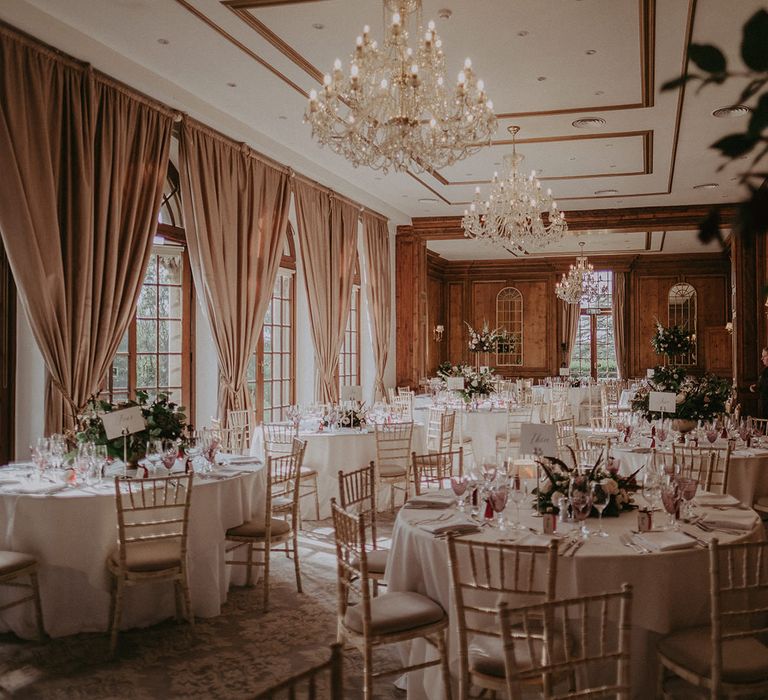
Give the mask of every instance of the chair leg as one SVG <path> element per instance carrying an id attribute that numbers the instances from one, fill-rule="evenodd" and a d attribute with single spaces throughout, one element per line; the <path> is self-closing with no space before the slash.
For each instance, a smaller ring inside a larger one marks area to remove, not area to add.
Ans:
<path id="1" fill-rule="evenodd" d="M 363 653 L 364 661 L 363 677 L 364 691 L 363 700 L 374 700 L 373 689 L 372 649 L 369 643 L 366 643 Z"/>
<path id="2" fill-rule="evenodd" d="M 298 550 L 298 532 L 296 528 L 294 528 L 293 537 L 293 555 L 295 572 L 297 588 L 297 592 L 301 594 L 302 590 L 300 566 Z"/>
<path id="3" fill-rule="evenodd" d="M 116 580 L 114 592 L 115 599 L 113 609 L 113 615 L 111 623 L 110 650 L 111 656 L 115 656 L 117 649 L 118 636 L 122 610 L 123 601 L 124 587 L 122 578 L 118 577 Z"/>
<path id="4" fill-rule="evenodd" d="M 191 595 L 186 570 L 184 570 L 182 576 L 181 584 L 184 597 L 184 603 L 186 618 L 189 624 L 193 627 L 195 622 L 194 615 L 191 603 Z"/>
<path id="5" fill-rule="evenodd" d="M 253 587 L 253 543 L 248 543 L 247 553 L 246 570 L 246 587 Z"/>
<path id="6" fill-rule="evenodd" d="M 441 674 L 444 687 L 444 692 L 443 697 L 447 700 L 451 700 L 452 696 L 450 669 L 446 640 L 446 636 L 444 632 L 439 632 L 437 635 L 437 648 L 440 655 L 441 665 Z"/>
<path id="7" fill-rule="evenodd" d="M 662 698 L 662 699 L 666 697 L 664 690 L 665 667 L 657 657 L 657 661 L 659 661 L 659 666 L 657 674 L 657 681 L 656 698 Z"/>
<path id="8" fill-rule="evenodd" d="M 46 635 L 44 625 L 38 578 L 37 573 L 33 571 L 30 575 L 31 584 L 33 593 L 33 600 L 35 609 L 37 632 L 39 640 L 45 639 Z"/>
<path id="9" fill-rule="evenodd" d="M 317 475 L 314 475 L 313 479 L 315 499 L 316 513 L 316 519 L 320 521 L 319 512 L 319 492 L 318 488 Z"/>
<path id="10" fill-rule="evenodd" d="M 182 601 L 183 593 L 180 580 L 174 580 L 174 592 L 175 612 L 175 616 L 176 622 L 181 622 L 183 615 L 183 603 Z"/>
<path id="11" fill-rule="evenodd" d="M 264 565 L 263 598 L 263 609 L 266 614 L 268 609 L 269 599 L 269 585 L 270 563 L 271 548 L 269 542 L 265 542 L 264 551 Z"/>

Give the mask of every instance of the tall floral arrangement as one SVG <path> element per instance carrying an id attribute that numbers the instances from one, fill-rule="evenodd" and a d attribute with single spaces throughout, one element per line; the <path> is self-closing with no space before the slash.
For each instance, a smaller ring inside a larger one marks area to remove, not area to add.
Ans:
<path id="1" fill-rule="evenodd" d="M 465 322 L 469 332 L 469 336 L 468 347 L 471 352 L 478 353 L 486 353 L 495 352 L 499 343 L 503 341 L 508 343 L 507 332 L 499 329 L 490 329 L 487 322 L 484 322 L 481 330 L 474 329 L 469 323 Z"/>
<path id="2" fill-rule="evenodd" d="M 470 401 L 479 396 L 489 395 L 495 391 L 494 376 L 490 369 L 477 370 L 469 365 L 463 364 L 458 364 L 454 365 L 448 362 L 444 362 L 439 365 L 437 372 L 438 376 L 444 380 L 458 377 L 464 379 L 464 389 L 458 393 L 463 397 L 465 401 Z"/>
<path id="3" fill-rule="evenodd" d="M 692 350 L 695 339 L 695 334 L 692 334 L 678 325 L 674 325 L 665 327 L 657 319 L 655 332 L 651 340 L 651 345 L 656 353 L 672 357 L 686 354 Z"/>
<path id="4" fill-rule="evenodd" d="M 139 405 L 146 424 L 145 430 L 127 436 L 127 454 L 129 461 L 137 461 L 145 457 L 147 441 L 151 439 L 177 439 L 183 436 L 186 426 L 185 408 L 171 401 L 168 395 L 160 393 L 150 402 L 148 392 L 136 391 L 136 400 L 117 403 L 113 403 L 95 398 L 90 401 L 84 413 L 78 417 L 78 428 L 74 436 L 78 442 L 89 442 L 106 445 L 110 456 L 122 459 L 124 454 L 124 441 L 122 437 L 108 440 L 101 416 L 106 413 Z"/>

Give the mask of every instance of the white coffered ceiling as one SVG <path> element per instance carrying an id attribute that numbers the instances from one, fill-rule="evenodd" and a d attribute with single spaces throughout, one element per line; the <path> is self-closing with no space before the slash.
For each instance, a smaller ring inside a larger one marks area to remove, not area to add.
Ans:
<path id="1" fill-rule="evenodd" d="M 477 184 L 483 187 L 510 148 L 506 126 L 520 124 L 519 149 L 526 157 L 525 166 L 537 170 L 564 210 L 732 202 L 744 197 L 734 179 L 745 162 L 739 161 L 718 172 L 722 160 L 707 146 L 720 137 L 743 127 L 743 120 L 714 118 L 711 112 L 734 101 L 742 86 L 737 80 L 696 93 L 692 88 L 661 93 L 659 85 L 682 72 L 688 40 L 725 47 L 730 62 L 737 64 L 741 25 L 763 2 L 741 0 L 424 0 L 424 18 L 435 18 L 444 41 L 449 77 L 459 71 L 465 56 L 471 56 L 500 117 L 493 146 L 441 172 L 419 176 L 351 168 L 343 159 L 315 145 L 302 119 L 308 90 L 315 88 L 336 57 L 347 58 L 363 25 L 370 24 L 375 37 L 381 37 L 382 0 L 253 1 L 250 8 L 238 9 L 213 0 L 6 0 L 0 4 L 2 19 L 193 116 L 404 224 L 412 217 L 461 215 Z M 665 253 L 697 248 L 694 233 L 644 234 L 594 234 L 589 247 L 650 250 L 664 239 Z M 483 257 L 482 251 L 469 241 L 432 241 L 429 246 L 447 257 Z M 606 121 L 601 129 L 576 129 L 573 120 L 598 116 Z M 451 19 L 437 19 L 441 7 L 452 10 Z M 703 183 L 717 183 L 717 189 L 692 189 Z M 576 242 L 571 238 L 565 249 L 551 252 L 570 252 Z"/>

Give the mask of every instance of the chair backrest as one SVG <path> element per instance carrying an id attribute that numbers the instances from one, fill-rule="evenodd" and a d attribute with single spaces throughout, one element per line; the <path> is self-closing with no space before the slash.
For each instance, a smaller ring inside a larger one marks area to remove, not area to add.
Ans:
<path id="1" fill-rule="evenodd" d="M 577 445 L 576 441 L 575 422 L 575 418 L 569 418 L 552 421 L 556 428 L 557 442 L 558 447 L 561 448 L 569 445 L 574 449 Z"/>
<path id="2" fill-rule="evenodd" d="M 733 444 L 730 440 L 725 448 L 716 448 L 712 449 L 714 456 L 706 479 L 705 490 L 721 494 L 725 494 L 727 490 L 729 473 Z"/>
<path id="3" fill-rule="evenodd" d="M 408 421 L 412 421 L 413 417 L 413 392 L 406 392 L 408 393 L 401 394 L 394 397 L 392 404 L 394 411 L 400 416 L 402 420 Z"/>
<path id="4" fill-rule="evenodd" d="M 129 552 L 147 542 L 164 542 L 168 549 L 176 554 L 181 565 L 185 565 L 193 473 L 184 475 L 142 479 L 130 479 L 119 475 L 114 481 L 117 513 L 120 563 L 124 570 Z"/>
<path id="5" fill-rule="evenodd" d="M 704 490 L 708 490 L 707 486 L 708 476 L 711 473 L 713 461 L 718 458 L 717 451 L 706 447 L 697 447 L 673 443 L 672 448 L 672 461 L 674 465 L 679 465 L 680 469 L 680 475 L 684 477 L 698 480 L 700 487 Z"/>
<path id="6" fill-rule="evenodd" d="M 376 526 L 376 514 L 377 510 L 376 499 L 376 486 L 375 463 L 371 461 L 368 466 L 350 472 L 338 471 L 339 503 L 342 508 L 347 511 L 368 515 L 372 532 L 372 539 L 375 547 L 377 537 Z"/>
<path id="7" fill-rule="evenodd" d="M 413 422 L 399 423 L 376 425 L 375 429 L 376 449 L 377 458 L 376 462 L 378 466 L 387 465 L 396 465 L 401 466 L 407 470 L 410 458 L 413 429 Z"/>
<path id="8" fill-rule="evenodd" d="M 498 608 L 499 622 L 504 651 L 508 697 L 512 700 L 521 700 L 533 681 L 541 684 L 540 696 L 543 700 L 594 697 L 630 700 L 631 586 L 624 584 L 621 591 L 539 603 L 523 607 L 511 607 L 507 601 L 500 601 Z M 575 686 L 555 693 L 554 685 L 564 678 L 570 678 Z M 598 685 L 588 686 L 596 671 L 599 675 Z"/>
<path id="9" fill-rule="evenodd" d="M 278 456 L 287 454 L 291 452 L 293 448 L 293 442 L 298 436 L 295 424 L 291 423 L 262 423 L 264 450 L 266 456 Z"/>
<path id="10" fill-rule="evenodd" d="M 410 386 L 403 386 L 401 387 L 397 387 L 397 391 L 398 395 L 403 396 L 408 396 L 406 395 L 414 396 L 415 392 L 411 391 Z"/>
<path id="11" fill-rule="evenodd" d="M 767 434 L 768 426 L 768 418 L 759 418 L 751 417 L 748 419 L 748 423 L 751 430 L 765 436 Z"/>
<path id="12" fill-rule="evenodd" d="M 722 671 L 722 646 L 724 642 L 752 637 L 765 638 L 768 633 L 768 542 L 750 542 L 721 545 L 716 538 L 710 542 L 710 571 L 711 661 L 712 697 L 720 697 L 719 693 Z"/>
<path id="13" fill-rule="evenodd" d="M 343 653 L 341 644 L 336 643 L 331 645 L 330 657 L 326 662 L 319 664 L 279 682 L 255 696 L 254 700 L 293 700 L 299 696 L 308 700 L 343 700 Z"/>
<path id="14" fill-rule="evenodd" d="M 272 507 L 273 501 L 278 498 L 284 503 L 290 504 L 282 511 L 290 514 L 292 526 L 296 526 L 298 521 L 300 490 L 299 485 L 299 477 L 307 442 L 294 439 L 291 445 L 291 451 L 287 454 L 267 456 L 265 468 L 267 477 L 265 520 L 267 540 L 271 531 Z"/>
<path id="15" fill-rule="evenodd" d="M 469 687 L 468 643 L 471 638 L 485 637 L 497 640 L 500 635 L 497 619 L 497 604 L 500 596 L 519 605 L 551 600 L 555 597 L 557 573 L 557 542 L 553 541 L 547 546 L 529 546 L 496 542 L 456 539 L 449 536 L 448 543 L 452 590 L 458 631 L 461 697 L 469 697 L 465 694 Z"/>
<path id="16" fill-rule="evenodd" d="M 412 464 L 414 471 L 414 479 L 416 494 L 420 496 L 423 491 L 432 489 L 437 490 L 449 488 L 451 478 L 455 476 L 463 476 L 463 448 L 459 447 L 457 450 L 419 455 L 412 453 Z"/>
<path id="17" fill-rule="evenodd" d="M 251 411 L 227 411 L 227 430 L 230 432 L 228 437 L 230 445 L 238 449 L 232 449 L 232 451 L 242 454 L 251 448 L 251 439 L 253 436 L 251 416 Z"/>
<path id="18" fill-rule="evenodd" d="M 362 606 L 363 634 L 368 637 L 371 621 L 371 599 L 366 546 L 366 517 L 363 513 L 353 514 L 340 507 L 332 497 L 331 508 L 334 526 L 337 564 L 337 617 L 339 628 L 343 627 L 347 609 L 351 602 Z"/>
<path id="19" fill-rule="evenodd" d="M 427 435 L 427 450 L 431 452 L 441 452 L 450 450 L 453 443 L 454 432 L 456 416 L 455 412 L 447 412 L 443 410 L 435 408 L 431 408 L 429 412 L 429 417 Z"/>
<path id="20" fill-rule="evenodd" d="M 617 416 L 614 414 L 606 414 L 599 416 L 594 416 L 590 417 L 590 428 L 597 430 L 603 430 L 614 429 L 616 426 Z"/>

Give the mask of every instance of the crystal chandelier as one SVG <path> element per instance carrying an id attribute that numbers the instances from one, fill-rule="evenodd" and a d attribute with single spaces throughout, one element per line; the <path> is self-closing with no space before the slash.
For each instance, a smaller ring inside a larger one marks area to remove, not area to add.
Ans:
<path id="1" fill-rule="evenodd" d="M 348 75 L 343 72 L 341 59 L 336 59 L 332 73 L 325 75 L 321 91 L 311 90 L 305 120 L 311 125 L 313 137 L 336 153 L 342 155 L 355 166 L 368 166 L 375 169 L 403 171 L 409 169 L 416 173 L 444 168 L 476 152 L 489 140 L 497 128 L 493 104 L 487 97 L 482 80 L 476 78 L 470 59 L 466 60 L 452 92 L 446 81 L 442 43 L 431 20 L 425 30 L 421 21 L 421 0 L 384 0 L 385 38 L 381 48 L 370 36 L 370 26 L 365 26 L 351 58 Z M 413 32 L 419 39 L 418 47 L 411 48 L 408 44 Z M 386 17 L 390 12 L 392 21 L 386 29 Z"/>
<path id="2" fill-rule="evenodd" d="M 563 274 L 560 282 L 556 284 L 555 292 L 557 297 L 569 304 L 578 304 L 585 302 L 588 307 L 595 304 L 600 296 L 605 296 L 608 292 L 607 285 L 600 283 L 599 279 L 584 253 L 584 242 L 579 242 L 580 254 L 576 259 L 575 265 L 571 265 L 567 274 Z"/>
<path id="3" fill-rule="evenodd" d="M 475 197 L 469 209 L 465 210 L 462 222 L 466 237 L 486 240 L 516 254 L 526 254 L 535 249 L 541 249 L 562 238 L 568 227 L 563 212 L 559 211 L 550 189 L 543 191 L 534 171 L 527 175 L 518 172 L 518 167 L 525 158 L 516 152 L 515 137 L 519 130 L 519 126 L 510 126 L 509 130 L 513 137 L 513 153 L 504 157 L 504 168 L 501 177 L 494 173 L 488 200 L 482 200 L 479 186 L 475 191 Z M 548 211 L 548 223 L 544 223 L 541 211 Z"/>

